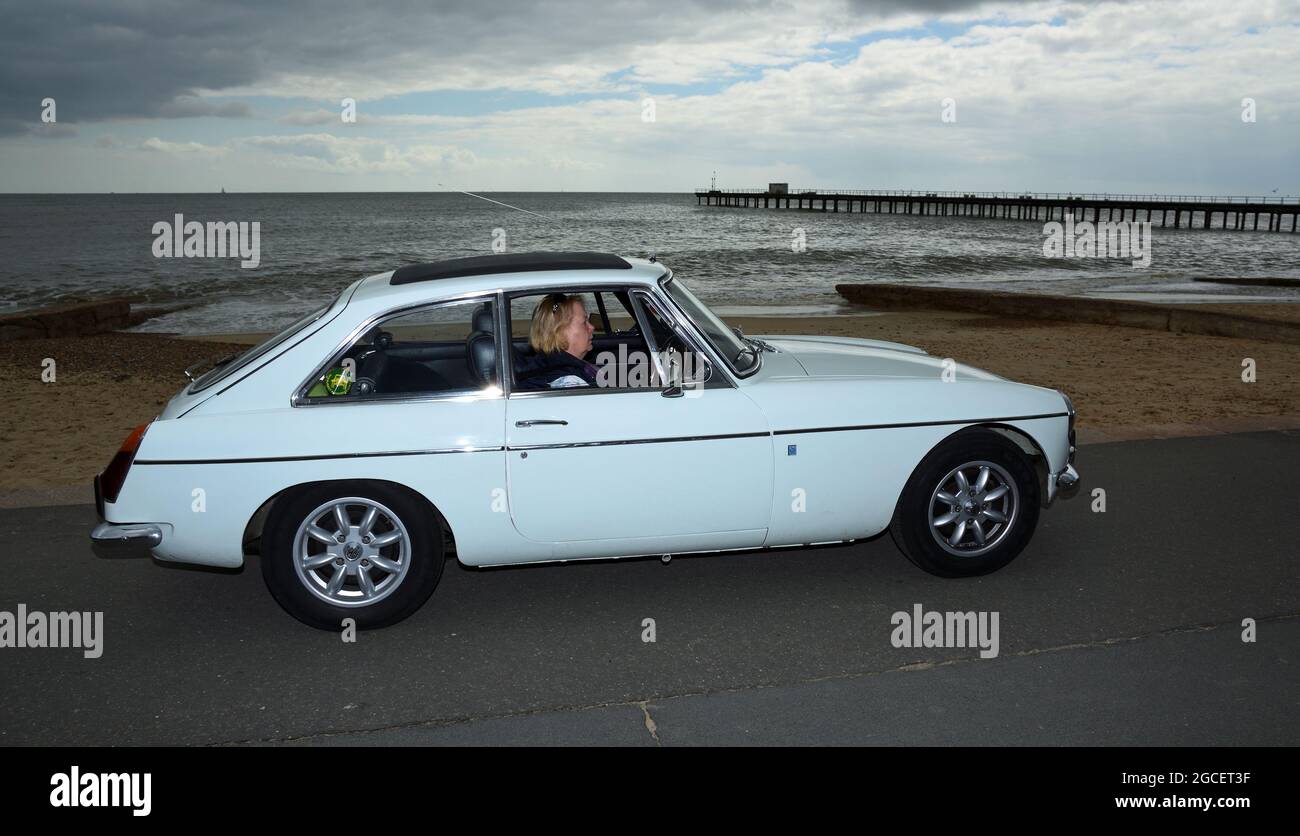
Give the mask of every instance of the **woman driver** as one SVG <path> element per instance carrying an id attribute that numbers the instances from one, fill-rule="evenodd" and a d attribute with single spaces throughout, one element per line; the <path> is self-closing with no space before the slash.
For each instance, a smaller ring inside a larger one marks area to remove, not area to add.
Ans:
<path id="1" fill-rule="evenodd" d="M 596 385 L 598 369 L 583 358 L 591 351 L 594 328 L 590 323 L 585 304 L 579 295 L 556 294 L 546 295 L 538 304 L 533 312 L 529 335 L 529 342 L 535 353 L 522 359 L 516 371 L 516 378 L 521 388 L 534 390 Z"/>

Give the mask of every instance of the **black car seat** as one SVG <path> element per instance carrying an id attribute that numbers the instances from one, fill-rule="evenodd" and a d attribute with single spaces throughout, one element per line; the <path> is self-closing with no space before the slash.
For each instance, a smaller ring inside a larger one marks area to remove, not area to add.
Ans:
<path id="1" fill-rule="evenodd" d="M 381 391 L 380 386 L 387 372 L 388 360 L 386 350 L 392 341 L 392 335 L 377 327 L 365 338 L 372 347 L 362 352 L 357 358 L 356 379 L 353 394 L 363 397 L 375 394 Z"/>
<path id="2" fill-rule="evenodd" d="M 472 331 L 467 339 L 466 347 L 468 368 L 474 381 L 481 385 L 494 385 L 497 381 L 497 361 L 495 339 L 496 339 L 492 303 L 487 302 L 475 310 L 472 319 Z"/>

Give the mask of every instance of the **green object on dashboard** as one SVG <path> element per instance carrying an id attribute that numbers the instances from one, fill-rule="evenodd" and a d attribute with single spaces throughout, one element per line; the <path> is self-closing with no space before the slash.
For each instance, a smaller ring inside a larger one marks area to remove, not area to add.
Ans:
<path id="1" fill-rule="evenodd" d="M 308 393 L 308 397 L 323 397 L 341 395 L 347 395 L 350 391 L 353 381 L 353 374 L 351 369 L 346 367 L 334 367 L 312 386 Z"/>

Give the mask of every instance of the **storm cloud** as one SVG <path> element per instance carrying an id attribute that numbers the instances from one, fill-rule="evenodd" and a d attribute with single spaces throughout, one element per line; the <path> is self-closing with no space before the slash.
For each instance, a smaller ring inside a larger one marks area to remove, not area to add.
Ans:
<path id="1" fill-rule="evenodd" d="M 338 95 L 379 96 L 434 89 L 512 89 L 558 93 L 607 88 L 609 73 L 625 71 L 624 80 L 689 83 L 732 75 L 735 65 L 771 66 L 811 54 L 828 33 L 919 13 L 936 14 L 980 7 L 978 0 L 860 0 L 795 4 L 749 0 L 713 2 L 625 2 L 537 4 L 530 0 L 368 3 L 308 0 L 204 2 L 198 0 L 146 3 L 117 0 L 46 0 L 36 3 L 7 3 L 0 35 L 0 130 L 11 134 L 38 120 L 41 98 L 55 97 L 63 123 L 125 118 L 244 117 L 252 111 L 240 101 L 206 103 L 199 96 L 212 93 L 291 95 L 325 100 Z M 1017 4 L 983 4 L 997 9 Z"/>
<path id="2" fill-rule="evenodd" d="M 1193 188 L 1288 188 L 1277 175 L 1297 168 L 1294 135 L 1300 104 L 1294 85 L 1298 0 L 1227 5 L 1213 0 L 1134 0 L 1130 3 L 1075 0 L 723 0 L 719 2 L 460 0 L 445 2 L 246 2 L 50 0 L 8 7 L 0 33 L 0 177 L 10 189 L 251 188 L 427 188 L 447 181 L 510 188 L 690 188 L 718 167 L 732 186 L 782 179 L 850 185 L 907 185 L 1071 188 L 1119 181 L 1123 188 Z M 41 101 L 57 100 L 58 124 L 41 123 Z M 1246 125 L 1239 116 L 1245 99 L 1258 103 L 1259 122 Z M 340 120 L 342 99 L 357 100 L 356 121 Z M 950 99 L 959 119 L 940 122 L 940 103 Z M 643 119 L 644 98 L 654 97 L 656 120 Z"/>

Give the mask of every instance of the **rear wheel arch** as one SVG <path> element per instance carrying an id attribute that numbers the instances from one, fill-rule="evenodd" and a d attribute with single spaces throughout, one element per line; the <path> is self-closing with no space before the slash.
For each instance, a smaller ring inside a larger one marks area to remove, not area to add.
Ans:
<path id="1" fill-rule="evenodd" d="M 244 554 L 260 554 L 260 541 L 274 507 L 279 503 L 301 491 L 328 485 L 347 485 L 352 486 L 379 485 L 405 493 L 428 508 L 433 515 L 443 535 L 444 549 L 447 554 L 455 555 L 455 542 L 452 528 L 440 509 L 424 494 L 400 483 L 388 480 L 359 478 L 309 481 L 287 486 L 266 499 L 253 514 L 246 525 L 242 539 Z"/>

